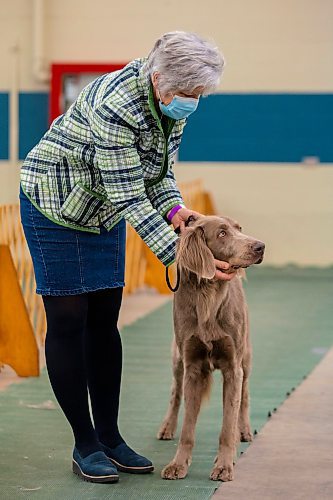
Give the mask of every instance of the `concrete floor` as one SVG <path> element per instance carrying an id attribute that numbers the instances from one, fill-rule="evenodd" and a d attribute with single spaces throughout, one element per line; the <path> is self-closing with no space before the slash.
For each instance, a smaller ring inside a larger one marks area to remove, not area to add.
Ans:
<path id="1" fill-rule="evenodd" d="M 333 348 L 309 376 L 283 404 L 262 429 L 251 445 L 238 461 L 235 468 L 235 481 L 228 483 L 223 483 L 213 497 L 213 500 L 329 500 L 333 500 L 333 392 L 332 388 L 333 374 Z"/>

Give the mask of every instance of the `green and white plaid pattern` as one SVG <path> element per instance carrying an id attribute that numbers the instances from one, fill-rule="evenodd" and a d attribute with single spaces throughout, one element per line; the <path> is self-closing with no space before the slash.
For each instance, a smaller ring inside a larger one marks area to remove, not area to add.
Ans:
<path id="1" fill-rule="evenodd" d="M 163 116 L 163 124 L 155 110 L 152 86 L 141 68 L 146 59 L 136 59 L 121 70 L 101 76 L 85 87 L 67 112 L 56 119 L 38 144 L 30 151 L 21 168 L 21 186 L 28 197 L 46 216 L 60 224 L 78 229 L 99 233 L 101 224 L 109 230 L 124 216 L 165 266 L 173 262 L 177 237 L 162 217 L 175 205 L 183 202 L 172 171 L 173 158 L 179 146 L 186 120 L 173 120 Z"/>

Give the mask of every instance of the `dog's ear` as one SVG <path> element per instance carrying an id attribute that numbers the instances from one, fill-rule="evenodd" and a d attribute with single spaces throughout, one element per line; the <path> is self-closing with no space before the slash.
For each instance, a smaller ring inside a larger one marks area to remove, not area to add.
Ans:
<path id="1" fill-rule="evenodd" d="M 212 279 L 216 273 L 216 268 L 213 255 L 206 243 L 203 227 L 199 226 L 196 227 L 189 227 L 181 236 L 178 243 L 176 261 L 180 268 L 186 269 L 194 273 L 201 278 Z"/>

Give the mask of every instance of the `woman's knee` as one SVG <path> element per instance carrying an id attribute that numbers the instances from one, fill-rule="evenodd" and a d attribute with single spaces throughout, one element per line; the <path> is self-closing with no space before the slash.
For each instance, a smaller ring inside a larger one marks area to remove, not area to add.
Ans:
<path id="1" fill-rule="evenodd" d="M 47 334 L 58 335 L 56 336 L 69 335 L 71 336 L 79 334 L 83 334 L 87 321 L 88 301 L 86 294 L 80 294 L 82 295 L 58 296 L 42 296 L 43 300 L 47 319 Z"/>

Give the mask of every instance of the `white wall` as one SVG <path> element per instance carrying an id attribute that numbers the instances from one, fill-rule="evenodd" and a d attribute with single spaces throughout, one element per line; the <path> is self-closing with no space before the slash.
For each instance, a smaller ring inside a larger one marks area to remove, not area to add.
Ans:
<path id="1" fill-rule="evenodd" d="M 125 2 L 105 0 L 47 0 L 46 49 L 50 60 L 83 61 L 128 60 L 148 52 L 154 40 L 164 32 L 176 29 L 195 31 L 207 37 L 213 38 L 225 54 L 228 66 L 223 83 L 223 90 L 242 91 L 260 90 L 279 91 L 332 90 L 333 73 L 332 56 L 333 32 L 332 28 L 333 4 L 332 0 L 232 0 L 206 0 L 204 4 L 186 0 L 165 0 L 157 2 L 152 0 L 132 0 Z"/>
<path id="2" fill-rule="evenodd" d="M 44 46 L 47 62 L 106 62 L 127 61 L 147 53 L 158 36 L 167 31 L 178 29 L 193 31 L 214 39 L 226 57 L 227 65 L 220 90 L 234 92 L 262 91 L 267 92 L 332 92 L 333 72 L 333 0 L 251 0 L 208 0 L 202 4 L 187 0 L 164 0 L 159 2 L 147 0 L 120 2 L 108 0 L 45 0 L 45 41 Z M 292 262 L 303 264 L 333 264 L 333 234 L 332 228 L 333 205 L 332 187 L 333 165 L 319 166 L 312 169 L 299 165 L 211 164 L 183 164 L 176 167 L 178 179 L 204 177 L 206 185 L 212 191 L 221 212 L 236 216 L 249 231 L 266 241 L 268 250 L 266 262 L 281 264 Z M 19 46 L 19 89 L 24 90 L 46 90 L 49 86 L 35 82 L 32 72 L 32 0 L 1 0 L 0 28 L 2 35 L 0 50 L 1 65 L 0 74 L 0 91 L 7 91 L 11 88 L 13 56 L 10 48 L 17 42 Z M 20 168 L 0 161 L 0 203 L 16 202 Z"/>
<path id="3" fill-rule="evenodd" d="M 192 30 L 215 40 L 227 59 L 227 66 L 222 87 L 226 91 L 331 91 L 333 79 L 332 53 L 333 49 L 333 2 L 329 0 L 251 0 L 208 0 L 202 5 L 189 0 L 163 0 L 158 2 L 151 0 L 130 0 L 123 2 L 112 0 L 45 0 L 45 51 L 48 62 L 57 61 L 83 62 L 126 61 L 147 53 L 158 36 L 167 31 L 177 29 Z M 33 0 L 1 0 L 0 26 L 2 39 L 0 46 L 1 67 L 0 76 L 0 90 L 10 88 L 11 62 L 10 48 L 18 41 L 20 48 L 20 83 L 23 90 L 48 88 L 35 82 L 31 72 L 32 52 L 32 22 Z"/>
<path id="4" fill-rule="evenodd" d="M 333 265 L 333 169 L 325 166 L 312 167 L 295 164 L 290 165 L 234 164 L 195 164 L 179 163 L 176 168 L 176 175 L 180 182 L 202 177 L 208 190 L 214 193 L 215 203 L 219 214 L 231 216 L 240 222 L 244 232 L 263 240 L 266 244 L 265 263 L 279 265 L 290 263 L 302 265 Z"/>

